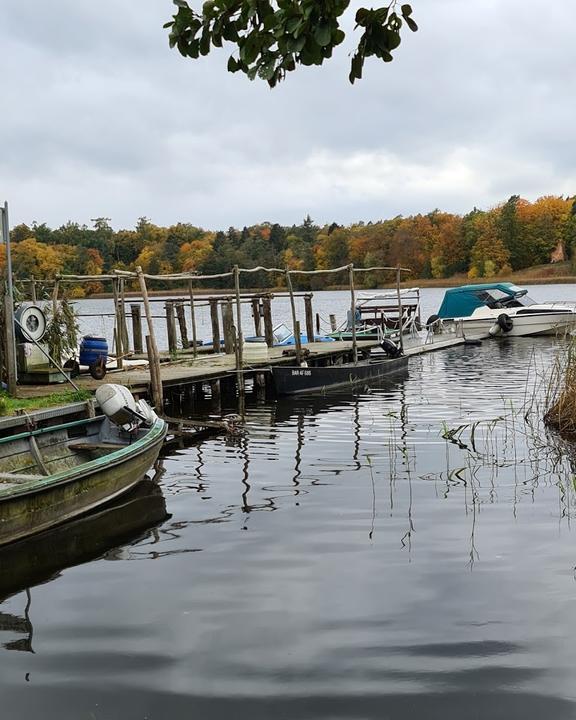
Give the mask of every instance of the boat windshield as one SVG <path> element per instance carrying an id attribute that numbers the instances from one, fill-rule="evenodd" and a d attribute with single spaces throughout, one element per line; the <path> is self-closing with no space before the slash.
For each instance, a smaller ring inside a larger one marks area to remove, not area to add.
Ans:
<path id="1" fill-rule="evenodd" d="M 491 309 L 495 309 L 517 307 L 523 307 L 535 304 L 533 300 L 528 297 L 525 290 L 516 293 L 512 296 L 496 288 L 484 290 L 477 293 L 478 298 L 482 301 L 482 303 Z"/>
<path id="2" fill-rule="evenodd" d="M 284 324 L 280 324 L 274 328 L 273 333 L 275 342 L 279 344 L 289 339 L 294 333 Z"/>

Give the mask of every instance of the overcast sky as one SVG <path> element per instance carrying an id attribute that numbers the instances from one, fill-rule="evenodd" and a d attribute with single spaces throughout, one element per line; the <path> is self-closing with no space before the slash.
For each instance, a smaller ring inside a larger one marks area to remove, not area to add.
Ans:
<path id="1" fill-rule="evenodd" d="M 576 194 L 576 97 L 574 77 L 576 62 L 576 1 L 567 0 L 545 3 L 528 0 L 412 0 L 419 33 L 407 33 L 391 65 L 368 59 L 363 80 L 352 87 L 347 80 L 351 39 L 321 68 L 300 68 L 275 89 L 225 70 L 229 51 L 216 49 L 207 59 L 187 60 L 169 48 L 163 24 L 174 13 L 171 0 L 3 0 L 0 29 L 3 64 L 0 122 L 0 199 L 10 202 L 12 223 L 40 221 L 55 227 L 69 220 L 89 223 L 95 216 L 111 217 L 114 227 L 131 227 L 142 214 L 163 225 L 181 221 L 215 229 L 265 222 L 299 223 L 308 212 L 317 223 L 365 221 L 439 209 L 455 212 L 491 206 L 515 193 L 533 200 L 543 194 Z"/>

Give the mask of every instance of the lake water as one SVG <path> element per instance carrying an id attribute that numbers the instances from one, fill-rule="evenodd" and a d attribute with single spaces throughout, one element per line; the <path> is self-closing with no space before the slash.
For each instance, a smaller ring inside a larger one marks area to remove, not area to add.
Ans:
<path id="1" fill-rule="evenodd" d="M 102 523 L 82 524 L 71 533 L 55 533 L 20 555 L 7 549 L 0 554 L 0 587 L 7 587 L 0 602 L 0 699 L 2 720 L 266 719 L 319 720 L 509 718 L 528 720 L 576 718 L 576 609 L 576 548 L 573 449 L 544 430 L 541 421 L 544 377 L 557 349 L 553 339 L 509 339 L 437 352 L 410 360 L 407 374 L 367 391 L 321 395 L 248 407 L 245 434 L 215 437 L 190 447 L 168 450 L 157 468 L 158 489 L 134 504 L 132 526 L 119 539 L 121 510 Z M 569 299 L 567 286 L 541 286 L 532 293 L 538 298 Z M 436 309 L 442 290 L 424 291 L 424 316 Z M 326 306 L 346 305 L 345 294 L 330 294 Z"/>

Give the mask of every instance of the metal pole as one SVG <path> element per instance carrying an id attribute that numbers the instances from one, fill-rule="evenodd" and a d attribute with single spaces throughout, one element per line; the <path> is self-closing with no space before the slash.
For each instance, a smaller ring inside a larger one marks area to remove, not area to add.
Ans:
<path id="1" fill-rule="evenodd" d="M 7 329 L 7 346 L 6 351 L 8 356 L 7 360 L 8 380 L 8 392 L 12 395 L 16 396 L 17 374 L 16 345 L 15 341 L 14 324 L 13 283 L 11 249 L 9 230 L 8 202 L 4 202 L 4 208 L 0 208 L 0 217 L 2 221 L 2 236 L 6 249 L 6 271 L 7 275 L 6 286 L 5 318 Z"/>

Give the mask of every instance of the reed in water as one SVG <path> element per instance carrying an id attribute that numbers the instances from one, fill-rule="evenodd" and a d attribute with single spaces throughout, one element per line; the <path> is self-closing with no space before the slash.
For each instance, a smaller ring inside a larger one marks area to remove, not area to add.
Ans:
<path id="1" fill-rule="evenodd" d="M 576 340 L 571 340 L 566 349 L 562 349 L 558 352 L 547 382 L 544 420 L 546 424 L 563 433 L 576 433 Z"/>

